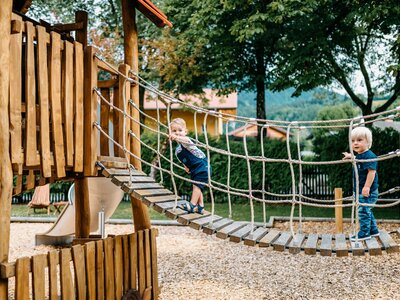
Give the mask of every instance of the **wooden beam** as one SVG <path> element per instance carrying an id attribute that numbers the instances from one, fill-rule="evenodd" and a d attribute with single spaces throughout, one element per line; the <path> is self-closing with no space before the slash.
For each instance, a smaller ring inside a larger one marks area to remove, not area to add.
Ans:
<path id="1" fill-rule="evenodd" d="M 96 128 L 94 128 L 94 124 L 97 120 L 97 95 L 93 90 L 97 83 L 97 67 L 94 55 L 94 50 L 92 46 L 88 46 L 85 50 L 84 77 L 85 78 L 84 85 L 84 114 L 85 118 L 84 123 L 84 176 L 97 176 L 97 170 L 95 165 L 97 158 L 97 143 L 99 134 Z"/>
<path id="2" fill-rule="evenodd" d="M 90 234 L 90 211 L 89 198 L 88 177 L 83 178 L 75 179 L 75 238 L 88 238 Z"/>
<path id="3" fill-rule="evenodd" d="M 122 0 L 122 13 L 124 33 L 124 48 L 125 64 L 129 65 L 134 73 L 138 73 L 138 63 L 139 59 L 138 50 L 138 34 L 136 20 L 136 12 L 134 4 L 134 1 L 126 0 Z M 147 206 L 131 195 L 131 201 L 135 226 L 135 230 L 150 229 L 150 219 Z M 131 87 L 131 97 L 137 106 L 139 106 L 139 85 L 135 85 Z M 139 157 L 141 152 L 140 142 L 136 139 L 132 139 L 131 147 L 131 152 Z M 140 125 L 135 122 L 132 122 L 132 131 L 139 140 L 140 138 Z M 130 114 L 134 119 L 140 121 L 139 110 L 133 109 Z M 137 170 L 141 170 L 141 161 L 135 158 L 132 163 Z"/>
<path id="4" fill-rule="evenodd" d="M 0 180 L 0 242 L 0 263 L 8 262 L 10 235 L 10 224 L 12 189 L 13 182 L 12 173 L 11 161 L 9 153 L 10 149 L 9 120 L 9 101 L 10 57 L 10 38 L 11 26 L 12 0 L 3 0 L 0 6 L 0 95 Z M 8 299 L 8 279 L 0 279 L 0 299 Z"/>
<path id="5" fill-rule="evenodd" d="M 83 49 L 85 49 L 87 45 L 87 39 L 88 31 L 87 33 L 88 21 L 88 13 L 85 11 L 77 11 L 75 14 L 75 20 L 77 24 L 81 23 L 81 28 L 76 28 L 76 41 L 82 43 L 83 47 Z"/>

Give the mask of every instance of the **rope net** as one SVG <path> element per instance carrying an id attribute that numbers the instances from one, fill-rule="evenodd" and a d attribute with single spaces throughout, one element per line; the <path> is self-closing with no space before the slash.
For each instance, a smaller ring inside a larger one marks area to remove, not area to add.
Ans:
<path id="1" fill-rule="evenodd" d="M 306 195 L 303 168 L 310 165 L 323 166 L 351 164 L 356 178 L 358 178 L 357 162 L 363 162 L 367 160 L 357 160 L 353 154 L 349 160 L 317 161 L 304 161 L 301 154 L 302 132 L 308 129 L 335 130 L 342 129 L 349 131 L 349 140 L 343 142 L 343 150 L 352 148 L 350 133 L 353 128 L 366 125 L 379 120 L 393 119 L 400 117 L 400 107 L 372 115 L 347 119 L 316 121 L 300 121 L 294 122 L 248 118 L 207 109 L 196 103 L 185 102 L 164 93 L 136 74 L 131 72 L 126 76 L 100 57 L 96 56 L 118 74 L 127 85 L 133 84 L 140 85 L 156 103 L 155 116 L 147 113 L 138 107 L 132 99 L 127 99 L 123 92 L 123 105 L 118 107 L 99 89 L 95 89 L 101 104 L 106 106 L 123 120 L 123 142 L 117 142 L 108 126 L 100 126 L 105 122 L 98 122 L 94 124 L 101 136 L 114 143 L 114 152 L 122 152 L 129 163 L 131 156 L 150 168 L 151 177 L 157 177 L 162 184 L 169 178 L 175 197 L 175 206 L 178 206 L 178 197 L 181 193 L 182 181 L 189 185 L 196 183 L 204 183 L 191 180 L 186 174 L 183 165 L 174 159 L 173 142 L 169 139 L 171 116 L 177 117 L 179 111 L 190 111 L 193 119 L 184 121 L 193 125 L 194 129 L 193 144 L 203 151 L 210 162 L 213 155 L 217 154 L 224 157 L 223 163 L 227 166 L 226 182 L 217 181 L 212 174 L 206 184 L 211 205 L 211 215 L 215 214 L 215 193 L 226 195 L 230 219 L 233 215 L 232 202 L 238 199 L 245 200 L 249 203 L 252 228 L 255 228 L 255 217 L 254 206 L 258 201 L 262 206 L 262 221 L 266 226 L 267 204 L 291 204 L 290 221 L 290 230 L 294 237 L 295 233 L 293 223 L 295 210 L 297 206 L 299 224 L 297 232 L 302 233 L 302 206 L 325 208 L 347 207 L 352 209 L 351 221 L 353 235 L 358 224 L 358 210 L 359 206 L 388 207 L 399 205 L 400 199 L 388 199 L 381 196 L 400 192 L 400 186 L 396 186 L 380 193 L 377 204 L 364 204 L 359 202 L 358 187 L 354 195 L 340 199 L 320 199 L 313 196 Z M 269 139 L 265 138 L 267 130 L 272 127 L 286 131 L 286 153 L 280 157 L 267 157 Z M 269 182 L 280 179 L 281 174 L 268 174 L 267 167 L 272 164 L 277 164 L 286 170 L 289 178 L 289 192 L 275 191 Z M 210 144 L 208 126 L 210 118 L 216 123 L 221 124 L 225 131 L 219 136 L 227 142 L 224 150 Z M 230 146 L 231 140 L 228 134 L 232 124 L 242 127 L 244 131 L 242 139 L 244 151 L 240 153 L 232 151 Z M 125 132 L 126 123 L 139 125 L 141 130 L 157 136 L 157 145 L 150 145 L 131 131 Z M 246 170 L 247 186 L 238 186 L 230 180 L 238 161 L 245 161 Z M 252 126 L 260 135 L 259 149 L 249 151 L 247 130 Z M 154 159 L 147 159 L 141 155 L 134 154 L 127 146 L 135 139 Z M 370 161 L 379 161 L 390 160 L 400 156 L 400 149 L 394 149 Z M 262 174 L 253 174 L 252 169 L 255 164 L 262 164 Z M 259 184 L 255 183 L 261 180 L 261 189 Z M 350 172 L 349 181 L 353 177 Z M 140 115 L 134 119 L 133 115 Z"/>

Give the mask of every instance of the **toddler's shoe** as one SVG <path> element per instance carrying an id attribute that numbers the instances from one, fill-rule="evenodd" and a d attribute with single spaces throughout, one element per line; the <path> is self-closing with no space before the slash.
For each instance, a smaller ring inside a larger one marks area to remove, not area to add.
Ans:
<path id="1" fill-rule="evenodd" d="M 373 230 L 375 231 L 371 231 L 370 234 L 371 237 L 375 237 L 379 236 L 380 232 L 379 234 L 379 230 Z"/>
<path id="2" fill-rule="evenodd" d="M 361 232 L 358 232 L 358 241 L 361 241 L 371 239 L 371 236 L 364 233 L 360 231 Z M 357 240 L 356 236 L 354 235 L 355 236 L 351 236 L 350 240 L 354 242 L 355 241 Z"/>
<path id="3" fill-rule="evenodd" d="M 204 206 L 197 205 L 197 213 L 199 214 L 203 214 L 204 212 Z"/>

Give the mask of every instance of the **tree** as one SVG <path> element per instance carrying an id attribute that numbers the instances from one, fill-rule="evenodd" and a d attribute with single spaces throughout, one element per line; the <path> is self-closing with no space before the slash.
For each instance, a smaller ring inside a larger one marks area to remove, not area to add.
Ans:
<path id="1" fill-rule="evenodd" d="M 352 100 L 362 111 L 363 115 L 385 111 L 398 98 L 400 91 L 400 47 L 399 39 L 400 7 L 397 1 L 387 0 L 378 1 L 336 0 L 310 0 L 306 1 L 288 0 L 279 0 L 270 3 L 270 15 L 275 22 L 283 25 L 284 30 L 277 46 L 279 54 L 274 71 L 276 79 L 271 87 L 275 90 L 282 90 L 292 86 L 296 88 L 295 95 L 319 86 L 325 86 L 336 83 L 344 89 Z M 374 110 L 372 101 L 378 96 L 385 96 L 386 101 Z M 357 73 L 361 80 L 363 88 L 361 95 L 357 89 Z"/>
<path id="2" fill-rule="evenodd" d="M 164 63 L 151 66 L 153 70 L 161 67 L 161 74 L 175 74 L 170 77 L 163 76 L 161 85 L 168 90 L 173 91 L 177 94 L 198 91 L 206 85 L 217 89 L 222 93 L 228 93 L 234 90 L 249 90 L 257 92 L 257 118 L 265 119 L 265 90 L 272 78 L 267 72 L 268 67 L 273 64 L 276 53 L 274 46 L 280 35 L 280 25 L 268 21 L 267 8 L 267 2 L 262 0 L 254 1 L 247 1 L 181 0 L 165 0 L 163 8 L 174 26 L 168 35 L 163 35 L 160 39 L 161 43 L 149 45 L 154 49 L 156 44 L 165 54 L 168 46 L 174 45 L 174 55 L 160 55 Z"/>

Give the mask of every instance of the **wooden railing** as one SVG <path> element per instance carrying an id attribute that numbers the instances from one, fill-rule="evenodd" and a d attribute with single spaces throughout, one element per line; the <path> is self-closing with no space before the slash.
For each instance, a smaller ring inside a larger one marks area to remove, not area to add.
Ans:
<path id="1" fill-rule="evenodd" d="M 1 278 L 10 280 L 8 299 L 58 299 L 61 294 L 63 299 L 121 299 L 122 295 L 130 289 L 136 289 L 142 294 L 146 289 L 151 288 L 152 299 L 158 299 L 158 285 L 156 239 L 156 229 L 135 232 L 133 234 L 117 236 L 87 243 L 83 245 L 77 245 L 60 250 L 54 250 L 44 254 L 40 254 L 29 257 L 18 258 L 15 262 L 0 264 Z M 11 284 L 12 280 L 16 284 Z"/>
<path id="2" fill-rule="evenodd" d="M 84 130 L 83 132 L 84 108 L 84 56 L 82 43 L 61 40 L 60 34 L 53 32 L 48 33 L 45 27 L 22 20 L 18 15 L 13 15 L 11 41 L 10 48 L 12 54 L 10 58 L 10 125 L 11 139 L 10 148 L 11 160 L 15 174 L 22 175 L 24 171 L 30 170 L 31 175 L 39 175 L 43 178 L 65 178 L 68 170 L 76 173 L 83 172 Z"/>

